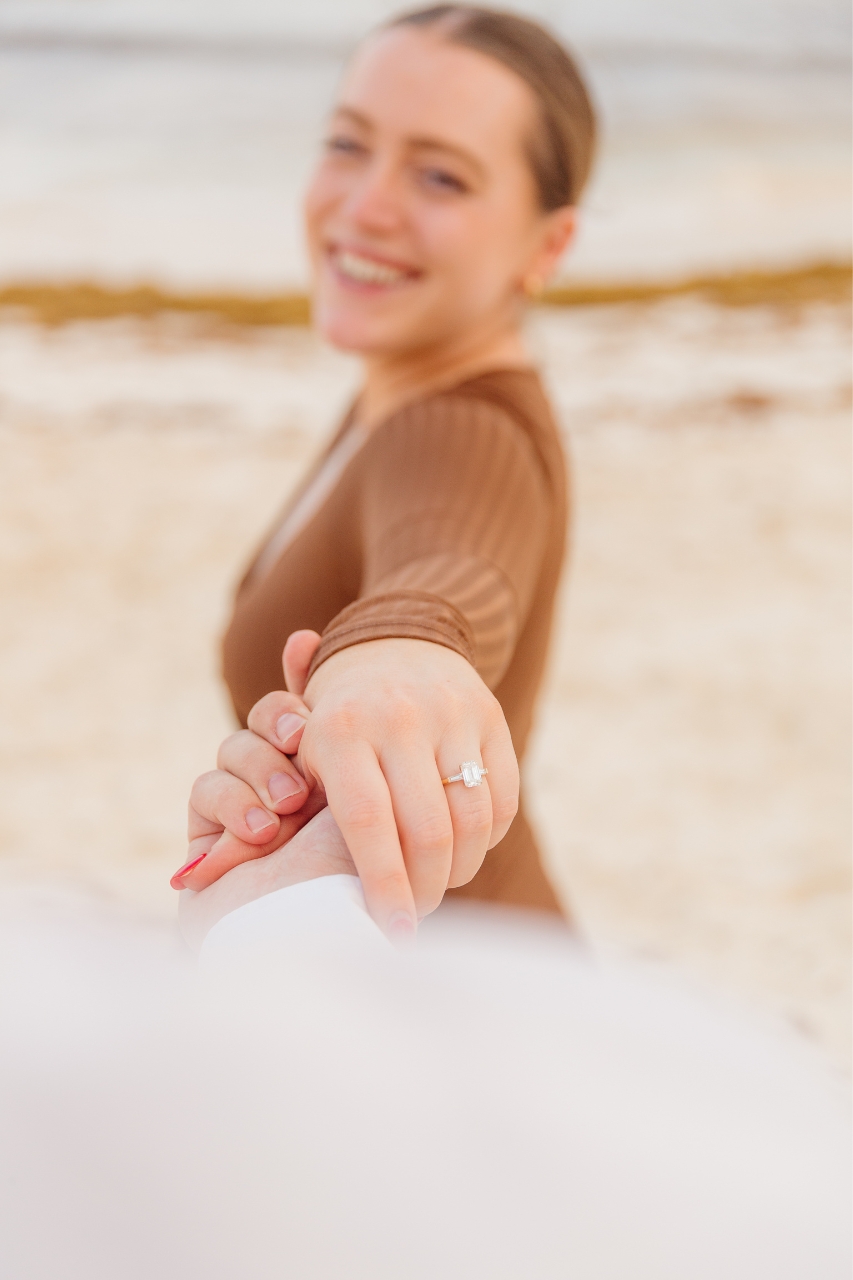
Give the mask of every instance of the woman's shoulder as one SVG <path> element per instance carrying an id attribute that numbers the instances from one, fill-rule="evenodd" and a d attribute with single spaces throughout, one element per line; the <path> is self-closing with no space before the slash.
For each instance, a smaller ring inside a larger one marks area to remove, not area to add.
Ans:
<path id="1" fill-rule="evenodd" d="M 472 400 L 487 403 L 513 417 L 519 417 L 544 426 L 553 424 L 553 414 L 539 372 L 531 366 L 497 368 L 488 370 L 468 378 L 436 394 L 435 399 Z"/>
<path id="2" fill-rule="evenodd" d="M 388 422 L 427 414 L 431 416 L 444 412 L 451 406 L 474 402 L 492 406 L 498 412 L 514 418 L 525 418 L 544 425 L 553 423 L 553 414 L 538 371 L 531 366 L 490 369 L 445 386 L 424 393 L 409 401 L 390 415 Z"/>
<path id="3" fill-rule="evenodd" d="M 434 424 L 468 417 L 497 424 L 511 422 L 535 438 L 549 435 L 558 436 L 554 415 L 538 371 L 533 366 L 498 368 L 482 372 L 448 386 L 435 389 L 410 400 L 392 412 L 381 426 L 385 428 L 412 427 L 416 424 Z"/>
<path id="4" fill-rule="evenodd" d="M 412 447 L 419 452 L 418 443 L 425 445 L 430 438 L 436 448 L 446 448 L 452 437 L 455 447 L 450 451 L 508 447 L 536 461 L 550 479 L 565 472 L 565 460 L 555 419 L 539 374 L 531 367 L 507 367 L 485 371 L 454 384 L 417 397 L 395 411 L 376 434 L 384 436 L 387 443 L 394 439 L 400 448 Z"/>

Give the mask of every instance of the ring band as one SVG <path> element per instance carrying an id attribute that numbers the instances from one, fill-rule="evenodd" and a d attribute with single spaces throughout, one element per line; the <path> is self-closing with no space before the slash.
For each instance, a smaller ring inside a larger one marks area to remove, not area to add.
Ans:
<path id="1" fill-rule="evenodd" d="M 479 765 L 472 760 L 461 764 L 461 772 L 456 775 L 441 779 L 442 785 L 446 786 L 454 782 L 462 781 L 467 788 L 481 786 L 483 776 L 488 775 L 488 769 Z"/>

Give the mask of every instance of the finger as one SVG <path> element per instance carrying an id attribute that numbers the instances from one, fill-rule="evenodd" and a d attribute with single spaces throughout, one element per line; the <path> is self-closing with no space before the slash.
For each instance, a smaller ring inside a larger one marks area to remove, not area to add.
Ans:
<path id="1" fill-rule="evenodd" d="M 210 824 L 217 824 L 251 846 L 268 844 L 278 831 L 279 817 L 263 805 L 255 791 L 243 781 L 222 770 L 216 770 L 202 775 L 194 783 L 190 799 L 191 813 L 189 834 L 191 839 L 197 836 L 210 833 Z M 194 826 L 193 813 L 201 821 Z"/>
<path id="2" fill-rule="evenodd" d="M 391 940 L 401 945 L 413 940 L 417 925 L 417 915 L 398 834 L 389 790 L 375 753 L 363 740 L 338 740 L 333 750 L 324 742 L 317 751 L 316 773 L 326 784 L 328 803 L 358 870 L 370 915 Z"/>
<path id="3" fill-rule="evenodd" d="M 446 889 L 454 855 L 454 830 L 448 805 L 436 766 L 434 752 L 423 738 L 408 748 L 402 743 L 396 744 L 393 753 L 380 755 L 380 763 L 391 797 L 396 825 L 418 918 L 422 919 L 439 905 Z"/>
<path id="4" fill-rule="evenodd" d="M 290 758 L 248 729 L 229 736 L 221 745 L 217 757 L 217 767 L 240 779 L 253 789 L 263 805 L 279 815 L 295 811 L 301 807 L 307 797 L 309 787 Z"/>
<path id="5" fill-rule="evenodd" d="M 191 843 L 186 863 L 174 874 L 170 882 L 173 888 L 200 890 L 215 882 L 228 871 L 245 862 L 266 857 L 286 844 L 310 819 L 316 811 L 310 802 L 299 812 L 284 816 L 273 839 L 262 845 L 252 845 L 240 840 L 227 831 L 217 837 L 205 836 Z M 319 803 L 325 803 L 320 797 Z"/>
<path id="6" fill-rule="evenodd" d="M 310 713 L 309 709 L 299 696 L 282 691 L 276 691 L 267 695 L 254 705 L 248 716 L 248 728 L 278 749 L 290 755 L 296 754 Z"/>
<path id="7" fill-rule="evenodd" d="M 447 887 L 456 887 L 469 882 L 480 868 L 488 850 L 493 827 L 493 815 L 490 789 L 486 784 L 488 777 L 477 786 L 467 787 L 463 781 L 455 781 L 443 787 L 451 819 L 453 832 L 453 857 Z M 442 770 L 441 777 L 455 776 L 460 772 L 462 760 L 479 762 L 480 752 L 469 750 L 464 754 L 464 747 L 446 748 L 443 744 L 438 766 L 450 766 Z"/>
<path id="8" fill-rule="evenodd" d="M 296 837 L 267 855 L 233 868 L 202 892 L 182 892 L 178 901 L 178 912 L 181 931 L 190 945 L 197 949 L 213 925 L 226 914 L 251 901 L 275 890 L 323 876 L 355 873 L 354 865 L 335 821 L 326 807 L 302 827 Z"/>
<path id="9" fill-rule="evenodd" d="M 173 888 L 201 889 L 214 882 L 234 867 L 252 859 L 264 857 L 282 847 L 291 840 L 296 833 L 322 809 L 326 807 L 325 798 L 319 790 L 309 795 L 304 806 L 298 812 L 282 817 L 275 837 L 264 845 L 254 845 L 241 841 L 227 832 L 200 837 L 190 843 L 187 861 L 171 879 Z"/>
<path id="10" fill-rule="evenodd" d="M 289 636 L 283 651 L 283 666 L 286 686 L 291 693 L 301 696 L 304 692 L 308 677 L 308 672 L 315 653 L 321 642 L 321 637 L 317 632 L 310 630 L 302 630 L 293 633 Z"/>
<path id="11" fill-rule="evenodd" d="M 490 793 L 492 813 L 492 829 L 488 844 L 489 849 L 493 848 L 506 834 L 518 810 L 519 802 L 519 766 L 508 728 L 502 716 L 493 729 L 484 734 L 482 742 L 482 759 L 489 772 L 486 781 Z"/>
<path id="12" fill-rule="evenodd" d="M 207 818 L 195 810 L 191 799 L 188 803 L 188 841 L 192 842 L 196 838 L 210 834 L 221 835 L 224 829 L 222 824 Z"/>

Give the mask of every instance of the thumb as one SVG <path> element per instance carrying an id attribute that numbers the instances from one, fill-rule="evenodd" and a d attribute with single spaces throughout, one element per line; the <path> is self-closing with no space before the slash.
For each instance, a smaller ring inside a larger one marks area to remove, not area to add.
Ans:
<path id="1" fill-rule="evenodd" d="M 310 630 L 301 630 L 293 633 L 289 636 L 283 651 L 283 666 L 286 686 L 289 692 L 302 696 L 306 686 L 310 664 L 321 642 L 321 637 L 317 632 Z"/>

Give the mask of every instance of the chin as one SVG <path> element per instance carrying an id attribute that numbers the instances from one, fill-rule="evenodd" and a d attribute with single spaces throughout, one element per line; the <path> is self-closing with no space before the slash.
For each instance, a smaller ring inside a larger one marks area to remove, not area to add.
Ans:
<path id="1" fill-rule="evenodd" d="M 315 328 L 322 338 L 331 345 L 342 351 L 366 356 L 385 348 L 382 344 L 377 344 L 376 335 L 369 331 L 370 327 L 332 317 L 325 317 L 321 314 L 315 319 Z"/>
<path id="2" fill-rule="evenodd" d="M 370 315 L 358 308 L 330 305 L 318 299 L 314 309 L 314 323 L 316 329 L 323 339 L 342 351 L 368 356 L 398 350 L 406 344 L 400 340 L 406 328 L 400 321 L 387 316 Z"/>

